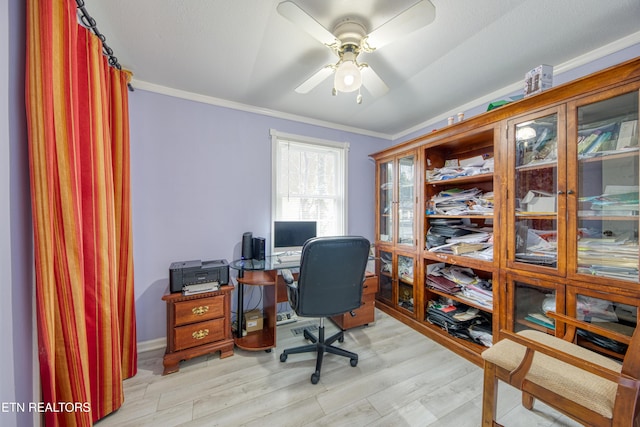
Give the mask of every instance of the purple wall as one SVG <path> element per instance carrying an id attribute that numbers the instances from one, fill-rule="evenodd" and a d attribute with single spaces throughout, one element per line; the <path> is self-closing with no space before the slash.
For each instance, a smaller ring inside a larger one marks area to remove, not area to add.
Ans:
<path id="1" fill-rule="evenodd" d="M 238 259 L 240 254 L 239 244 L 243 233 L 249 231 L 270 241 L 271 191 L 271 142 L 270 129 L 309 137 L 350 142 L 348 188 L 349 234 L 362 235 L 373 240 L 374 230 L 374 195 L 375 165 L 368 155 L 391 145 L 390 141 L 211 105 L 138 90 L 130 94 L 131 162 L 136 302 L 139 342 L 166 336 L 165 305 L 160 299 L 168 290 L 168 268 L 171 262 L 194 259 Z"/>

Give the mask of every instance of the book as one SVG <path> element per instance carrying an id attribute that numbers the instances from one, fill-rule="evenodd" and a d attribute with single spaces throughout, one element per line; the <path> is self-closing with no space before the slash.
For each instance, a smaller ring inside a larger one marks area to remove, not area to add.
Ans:
<path id="1" fill-rule="evenodd" d="M 587 136 L 578 143 L 578 154 L 582 154 L 586 152 L 589 148 L 602 132 L 599 130 L 597 130 Z"/>
<path id="2" fill-rule="evenodd" d="M 598 136 L 588 148 L 583 151 L 584 154 L 594 153 L 595 152 L 602 151 L 608 148 L 608 144 L 607 144 L 611 137 L 612 133 L 610 132 L 604 132 Z"/>
<path id="3" fill-rule="evenodd" d="M 542 314 L 538 313 L 529 313 L 526 317 L 525 315 L 525 320 L 526 320 L 544 327 L 551 329 L 555 329 L 555 326 L 553 320 Z"/>
<path id="4" fill-rule="evenodd" d="M 622 149 L 626 147 L 636 146 L 638 144 L 637 133 L 637 120 L 629 120 L 621 123 L 617 141 L 616 149 Z"/>

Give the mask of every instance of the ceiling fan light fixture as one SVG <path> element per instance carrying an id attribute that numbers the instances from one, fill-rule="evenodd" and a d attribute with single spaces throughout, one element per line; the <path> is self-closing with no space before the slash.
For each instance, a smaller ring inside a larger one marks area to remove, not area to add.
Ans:
<path id="1" fill-rule="evenodd" d="M 334 88 L 341 92 L 352 92 L 358 90 L 362 83 L 362 77 L 360 69 L 355 62 L 356 61 L 343 61 L 338 67 L 335 72 L 334 81 Z"/>

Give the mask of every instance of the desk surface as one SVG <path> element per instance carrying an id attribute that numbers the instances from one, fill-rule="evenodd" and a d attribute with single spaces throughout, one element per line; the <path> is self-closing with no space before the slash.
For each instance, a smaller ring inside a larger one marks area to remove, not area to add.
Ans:
<path id="1" fill-rule="evenodd" d="M 294 268 L 298 268 L 300 265 L 300 260 L 299 256 L 296 260 L 287 262 L 281 262 L 280 257 L 276 255 L 265 257 L 265 260 L 247 260 L 241 259 L 232 261 L 229 265 L 232 269 L 249 271 L 254 270 L 274 270 Z"/>

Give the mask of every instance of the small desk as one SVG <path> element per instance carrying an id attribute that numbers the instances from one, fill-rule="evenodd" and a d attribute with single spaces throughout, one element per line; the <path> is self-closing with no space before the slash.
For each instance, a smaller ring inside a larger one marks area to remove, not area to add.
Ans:
<path id="1" fill-rule="evenodd" d="M 247 350 L 264 350 L 269 352 L 276 344 L 276 323 L 277 303 L 288 301 L 286 285 L 282 276 L 278 274 L 278 270 L 298 268 L 301 264 L 299 259 L 293 262 L 279 262 L 278 256 L 270 256 L 263 260 L 235 260 L 228 265 L 232 268 L 238 270 L 237 319 L 237 326 L 235 343 L 239 348 Z M 256 331 L 248 332 L 246 336 L 242 336 L 244 318 L 243 297 L 245 285 L 254 286 L 263 286 L 263 329 Z"/>
<path id="2" fill-rule="evenodd" d="M 278 262 L 278 256 L 269 256 L 264 261 L 250 260 L 236 260 L 229 264 L 231 268 L 238 270 L 237 329 L 235 343 L 239 348 L 247 350 L 262 350 L 269 351 L 276 346 L 276 325 L 277 303 L 288 302 L 287 286 L 282 277 L 277 270 L 299 268 L 300 260 L 293 262 Z M 343 330 L 371 323 L 375 320 L 374 315 L 374 304 L 375 294 L 378 290 L 378 279 L 373 273 L 365 272 L 365 280 L 363 285 L 362 307 L 354 311 L 357 316 L 353 317 L 349 314 L 331 317 L 332 321 Z M 244 285 L 257 286 L 263 286 L 263 328 L 257 331 L 249 332 L 246 336 L 242 336 L 242 324 L 244 320 L 243 299 Z M 297 274 L 293 275 L 297 280 Z"/>

